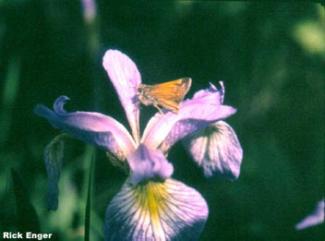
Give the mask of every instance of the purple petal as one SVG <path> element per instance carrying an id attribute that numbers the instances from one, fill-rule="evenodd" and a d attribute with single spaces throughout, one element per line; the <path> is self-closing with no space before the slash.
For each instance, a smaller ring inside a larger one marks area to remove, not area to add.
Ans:
<path id="1" fill-rule="evenodd" d="M 137 95 L 137 89 L 141 81 L 141 77 L 136 65 L 128 56 L 124 54 L 117 50 L 108 50 L 105 54 L 103 60 L 103 65 L 108 74 L 117 93 L 122 105 L 124 109 L 132 131 L 133 136 L 137 142 L 140 136 L 139 131 L 139 104 L 136 97 Z"/>
<path id="2" fill-rule="evenodd" d="M 184 142 L 189 152 L 198 165 L 203 168 L 205 176 L 209 177 L 216 174 L 221 175 L 233 180 L 239 178 L 241 163 L 243 156 L 243 151 L 236 134 L 232 128 L 228 124 L 223 121 L 219 121 L 212 124 L 205 128 L 186 137 Z"/>
<path id="3" fill-rule="evenodd" d="M 59 192 L 58 183 L 60 176 L 63 161 L 63 157 L 64 141 L 63 142 L 64 135 L 65 134 L 61 135 L 55 137 L 46 147 L 44 153 L 44 157 L 46 169 L 48 177 L 48 188 L 47 199 L 48 209 L 51 210 L 56 210 L 58 207 L 58 196 Z"/>
<path id="4" fill-rule="evenodd" d="M 78 139 L 97 146 L 112 153 L 118 157 L 125 157 L 135 150 L 135 145 L 131 137 L 123 125 L 122 125 L 114 119 L 108 116 L 94 112 L 66 112 L 63 107 L 68 98 L 67 96 L 62 96 L 57 98 L 53 107 L 54 111 L 51 110 L 43 105 L 37 105 L 34 110 L 36 114 L 47 119 L 55 128 L 58 128 Z"/>
<path id="5" fill-rule="evenodd" d="M 306 216 L 305 218 L 295 225 L 296 230 L 300 230 L 324 223 L 324 216 L 325 200 L 323 199 L 317 203 L 317 204 L 313 212 Z"/>
<path id="6" fill-rule="evenodd" d="M 202 196 L 194 189 L 178 181 L 172 179 L 168 179 L 163 182 L 158 182 L 150 181 L 141 185 L 133 185 L 127 181 L 123 186 L 119 193 L 113 198 L 107 208 L 105 218 L 105 241 L 144 241 L 148 240 L 155 241 L 161 240 L 162 241 L 194 241 L 198 240 L 203 229 L 208 215 L 208 207 L 206 202 Z"/>
<path id="7" fill-rule="evenodd" d="M 203 90 L 197 92 L 192 99 L 189 99 L 182 102 L 178 113 L 168 112 L 164 114 L 158 113 L 151 119 L 146 127 L 141 141 L 151 148 L 157 148 L 160 147 L 165 152 L 175 143 L 179 140 L 192 133 L 207 126 L 211 123 L 228 117 L 236 112 L 236 111 L 233 107 L 222 105 L 221 101 L 223 100 L 223 92 L 218 90 L 216 87 L 212 85 L 207 89 Z"/>
<path id="8" fill-rule="evenodd" d="M 151 179 L 157 179 L 164 180 L 172 175 L 173 171 L 172 163 L 171 165 L 160 150 L 154 149 L 153 150 L 149 149 L 144 145 L 140 144 L 136 151 L 130 155 L 127 159 L 131 170 L 131 183 L 135 184 Z"/>
<path id="9" fill-rule="evenodd" d="M 94 21 L 97 13 L 96 6 L 96 1 L 94 0 L 82 0 L 81 3 L 82 3 L 82 7 L 84 19 L 87 24 L 92 24 Z"/>

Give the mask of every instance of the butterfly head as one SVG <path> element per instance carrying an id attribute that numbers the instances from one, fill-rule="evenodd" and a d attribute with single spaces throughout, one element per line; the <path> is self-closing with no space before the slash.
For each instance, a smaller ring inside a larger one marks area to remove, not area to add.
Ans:
<path id="1" fill-rule="evenodd" d="M 153 96 L 150 95 L 150 92 L 151 86 L 143 84 L 140 84 L 140 85 L 137 90 L 137 97 L 138 99 L 142 104 L 146 106 L 151 105 L 153 104 L 155 100 Z"/>

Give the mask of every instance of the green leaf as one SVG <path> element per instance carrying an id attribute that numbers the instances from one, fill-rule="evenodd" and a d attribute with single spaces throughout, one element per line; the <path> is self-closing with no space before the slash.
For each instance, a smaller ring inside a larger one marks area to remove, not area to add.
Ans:
<path id="1" fill-rule="evenodd" d="M 94 170 L 95 154 L 94 151 L 90 162 L 89 173 L 87 196 L 87 200 L 85 210 L 85 236 L 84 240 L 87 241 L 91 240 L 90 239 L 90 235 L 91 217 L 91 209 L 92 199 L 92 195 L 93 187 L 92 189 L 93 182 Z"/>

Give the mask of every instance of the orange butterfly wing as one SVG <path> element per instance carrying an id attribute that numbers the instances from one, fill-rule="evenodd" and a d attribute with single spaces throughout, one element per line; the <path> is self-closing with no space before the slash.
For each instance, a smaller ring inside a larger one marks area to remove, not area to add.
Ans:
<path id="1" fill-rule="evenodd" d="M 166 82 L 154 85 L 151 86 L 149 94 L 154 97 L 158 100 L 164 99 L 167 100 L 172 100 L 179 103 L 181 101 L 182 101 L 185 96 L 189 90 L 191 86 L 191 78 L 182 78 L 175 80 Z"/>
<path id="2" fill-rule="evenodd" d="M 153 105 L 160 110 L 159 106 L 163 107 L 172 111 L 176 113 L 179 109 L 179 104 L 184 98 L 191 86 L 191 78 L 182 78 L 180 79 L 174 80 L 154 85 L 149 85 L 141 84 L 138 89 L 138 99 L 145 105 Z"/>
<path id="3" fill-rule="evenodd" d="M 191 78 L 182 78 L 175 80 L 166 82 L 159 84 L 153 85 L 151 86 L 149 94 L 156 99 L 157 104 L 167 109 L 169 109 L 175 112 L 179 111 L 179 103 L 182 101 L 189 90 L 191 86 Z"/>

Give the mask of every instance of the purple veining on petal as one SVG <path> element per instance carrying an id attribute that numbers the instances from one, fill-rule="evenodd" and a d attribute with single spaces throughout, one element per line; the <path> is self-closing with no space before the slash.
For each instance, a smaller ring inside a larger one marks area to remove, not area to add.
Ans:
<path id="1" fill-rule="evenodd" d="M 139 127 L 139 104 L 137 100 L 136 102 L 137 89 L 141 81 L 141 76 L 134 62 L 126 55 L 117 50 L 108 50 L 105 54 L 103 60 L 103 65 L 108 74 L 117 93 L 125 112 L 131 128 L 134 139 L 138 142 L 140 134 Z"/>
<path id="2" fill-rule="evenodd" d="M 140 185 L 132 185 L 128 179 L 118 193 L 113 198 L 107 207 L 105 217 L 104 231 L 105 241 L 187 241 L 189 240 L 194 241 L 198 240 L 207 220 L 209 211 L 208 206 L 202 195 L 192 188 L 179 181 L 168 178 L 164 182 L 150 181 L 146 182 Z"/>
<path id="3" fill-rule="evenodd" d="M 65 132 L 83 141 L 100 147 L 118 156 L 123 156 L 125 157 L 135 150 L 135 143 L 123 125 L 111 117 L 95 112 L 82 112 L 78 111 L 74 112 L 66 112 L 64 109 L 64 104 L 69 98 L 65 96 L 61 96 L 54 102 L 53 111 L 43 105 L 37 105 L 34 110 L 36 114 L 47 119 L 55 128 L 61 129 Z"/>
<path id="4" fill-rule="evenodd" d="M 131 175 L 130 179 L 133 184 L 136 184 L 140 182 L 145 181 L 149 179 L 161 179 L 163 180 L 171 176 L 173 172 L 173 168 L 172 164 L 168 162 L 168 161 L 165 157 L 162 152 L 156 149 L 155 150 L 149 149 L 144 145 L 140 144 L 136 151 L 130 155 L 127 159 L 131 170 Z"/>
<path id="5" fill-rule="evenodd" d="M 170 147 L 174 145 L 177 141 L 182 139 L 184 138 L 191 133 L 204 128 L 208 126 L 211 122 L 200 120 L 191 119 L 187 119 L 185 120 L 181 120 L 176 123 L 170 132 L 166 137 L 164 141 L 160 144 L 159 148 L 163 153 L 167 153 L 169 151 Z"/>
<path id="6" fill-rule="evenodd" d="M 179 113 L 177 114 L 171 112 L 163 113 L 165 114 L 158 113 L 152 118 L 150 120 L 144 131 L 142 142 L 152 148 L 156 148 L 162 145 L 164 152 L 169 150 L 167 149 L 182 138 L 200 129 L 205 127 L 210 123 L 226 118 L 236 112 L 236 109 L 230 106 L 222 105 L 221 102 L 223 93 L 218 90 L 214 85 L 210 84 L 209 88 L 197 92 L 192 99 L 187 99 L 181 103 Z"/>
<path id="7" fill-rule="evenodd" d="M 205 176 L 210 177 L 214 175 L 221 175 L 235 181 L 239 177 L 242 158 L 243 156 L 243 151 L 235 132 L 225 121 L 219 121 L 218 122 L 211 124 L 205 128 L 198 131 L 188 136 L 184 139 L 184 143 L 187 148 L 186 148 L 198 165 L 203 168 Z"/>

